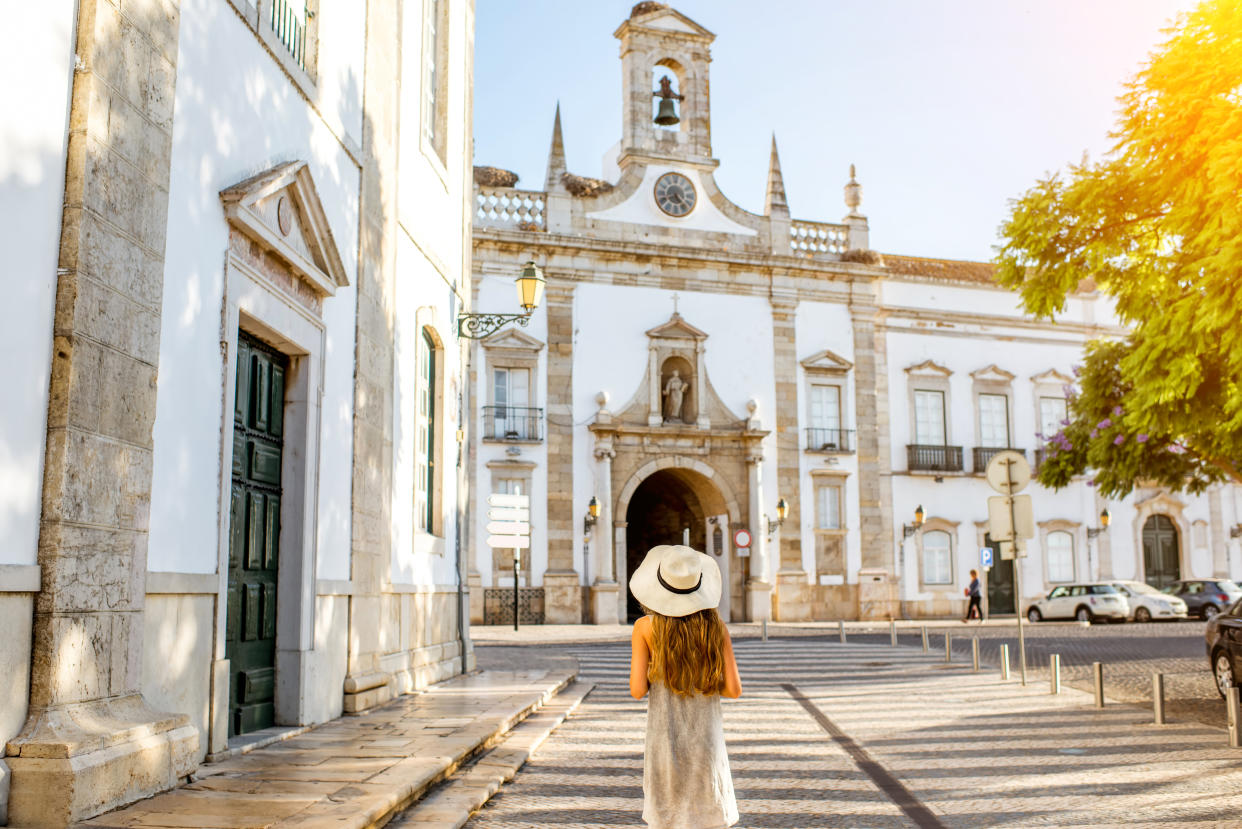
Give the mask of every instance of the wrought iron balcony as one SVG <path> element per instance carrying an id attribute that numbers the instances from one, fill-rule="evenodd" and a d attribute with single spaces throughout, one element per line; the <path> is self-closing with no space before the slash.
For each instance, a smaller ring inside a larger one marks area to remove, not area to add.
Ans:
<path id="1" fill-rule="evenodd" d="M 963 451 L 961 446 L 955 446 L 911 444 L 907 446 L 907 466 L 910 471 L 956 472 L 963 470 Z"/>
<path id="2" fill-rule="evenodd" d="M 1046 449 L 1041 448 L 1034 450 L 1034 460 L 1033 471 L 1037 473 L 1040 468 L 1043 464 L 1047 457 Z"/>
<path id="3" fill-rule="evenodd" d="M 304 21 L 294 12 L 294 3 L 289 0 L 270 0 L 270 25 L 277 37 L 286 47 L 299 67 L 306 69 L 306 27 Z"/>
<path id="4" fill-rule="evenodd" d="M 976 474 L 985 474 L 987 465 L 994 456 L 999 453 L 1005 451 L 1015 451 L 1021 453 L 1025 456 L 1025 450 L 1008 447 L 975 447 L 972 449 L 973 455 L 973 469 Z"/>
<path id="5" fill-rule="evenodd" d="M 500 406 L 483 406 L 483 436 L 485 440 L 538 441 L 543 440 L 542 429 L 543 409 L 530 407 Z"/>
<path id="6" fill-rule="evenodd" d="M 807 451 L 830 453 L 851 453 L 855 450 L 854 441 L 854 430 L 810 427 L 805 429 Z"/>

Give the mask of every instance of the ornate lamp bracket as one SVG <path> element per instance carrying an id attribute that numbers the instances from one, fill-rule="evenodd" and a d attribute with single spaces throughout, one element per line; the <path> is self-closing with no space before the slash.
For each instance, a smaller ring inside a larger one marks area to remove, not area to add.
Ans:
<path id="1" fill-rule="evenodd" d="M 522 327 L 527 327 L 532 316 L 526 313 L 508 314 L 480 313 L 464 313 L 458 315 L 458 338 L 483 339 L 509 323 L 516 323 Z"/>

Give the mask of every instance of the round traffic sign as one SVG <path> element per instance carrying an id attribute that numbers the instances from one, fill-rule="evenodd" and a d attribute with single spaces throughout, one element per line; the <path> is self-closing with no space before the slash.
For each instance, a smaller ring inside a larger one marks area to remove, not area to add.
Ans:
<path id="1" fill-rule="evenodd" d="M 985 474 L 989 485 L 997 492 L 1003 495 L 1012 495 L 1024 489 L 1031 479 L 1031 470 L 1024 453 L 1009 449 L 996 453 L 988 463 Z"/>
<path id="2" fill-rule="evenodd" d="M 748 548 L 751 544 L 751 536 L 748 530 L 744 529 L 738 529 L 733 536 L 735 546 L 739 548 Z"/>

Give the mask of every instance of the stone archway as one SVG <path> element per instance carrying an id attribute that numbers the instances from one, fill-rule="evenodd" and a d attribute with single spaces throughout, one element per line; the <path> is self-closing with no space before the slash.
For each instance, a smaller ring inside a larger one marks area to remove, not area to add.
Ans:
<path id="1" fill-rule="evenodd" d="M 730 527 L 739 517 L 737 503 L 725 483 L 716 477 L 714 470 L 698 461 L 677 463 L 677 459 L 663 459 L 646 464 L 637 471 L 620 493 L 616 513 L 625 523 L 625 548 L 617 550 L 617 571 L 623 586 L 651 547 L 663 544 L 681 544 L 688 530 L 690 546 L 713 555 L 721 569 L 725 584 L 720 607 L 722 617 L 727 621 L 741 618 L 744 609 L 745 559 L 738 559 L 732 552 Z M 642 614 L 638 605 L 627 589 L 624 594 L 627 620 L 632 621 Z"/>

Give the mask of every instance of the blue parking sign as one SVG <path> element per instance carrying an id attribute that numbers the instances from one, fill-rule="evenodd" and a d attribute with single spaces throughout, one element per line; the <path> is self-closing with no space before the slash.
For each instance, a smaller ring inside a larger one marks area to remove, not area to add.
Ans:
<path id="1" fill-rule="evenodd" d="M 980 549 L 980 563 L 983 568 L 990 568 L 993 564 L 994 550 L 989 547 L 984 547 Z"/>

